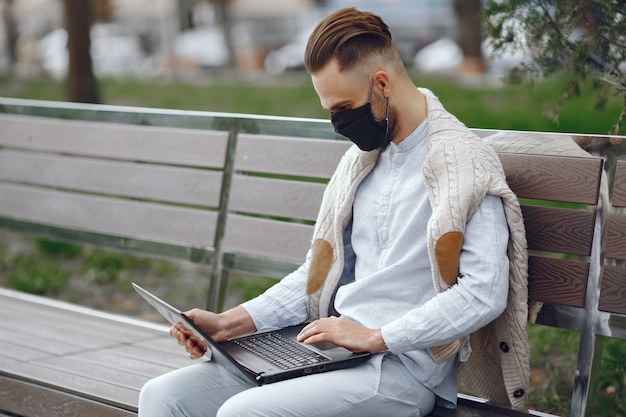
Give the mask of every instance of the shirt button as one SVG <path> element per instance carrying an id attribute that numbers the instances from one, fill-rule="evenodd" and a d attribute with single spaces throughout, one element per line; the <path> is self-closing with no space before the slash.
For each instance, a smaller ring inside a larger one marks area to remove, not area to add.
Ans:
<path id="1" fill-rule="evenodd" d="M 509 350 L 509 345 L 505 342 L 501 342 L 499 346 L 501 350 L 505 353 L 507 353 Z"/>

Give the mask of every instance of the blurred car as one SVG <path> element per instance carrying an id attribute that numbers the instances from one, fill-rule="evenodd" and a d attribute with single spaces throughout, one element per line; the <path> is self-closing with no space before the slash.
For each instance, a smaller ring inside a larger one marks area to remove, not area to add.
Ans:
<path id="1" fill-rule="evenodd" d="M 306 46 L 308 39 L 314 28 L 314 25 L 301 31 L 295 36 L 293 40 L 280 48 L 269 52 L 266 57 L 264 63 L 266 71 L 271 74 L 279 74 L 291 69 L 299 69 L 304 68 L 304 57 Z"/>
<path id="2" fill-rule="evenodd" d="M 199 67 L 204 68 L 220 67 L 228 64 L 229 58 L 229 54 L 224 34 L 220 29 L 209 25 L 205 25 L 184 31 L 177 35 L 173 41 L 172 48 L 172 52 L 176 58 L 186 60 L 193 63 Z"/>
<path id="3" fill-rule="evenodd" d="M 91 44 L 91 52 L 93 69 L 96 76 L 113 76 L 133 74 L 141 69 L 146 60 L 146 56 L 142 49 L 140 39 L 118 24 L 94 24 L 90 30 Z M 43 69 L 56 80 L 62 80 L 66 78 L 69 64 L 69 53 L 67 47 L 68 37 L 67 32 L 63 27 L 52 31 L 43 37 L 39 43 L 39 54 Z"/>
<path id="4" fill-rule="evenodd" d="M 308 27 L 297 34 L 292 41 L 282 47 L 268 53 L 265 63 L 266 70 L 271 73 L 277 74 L 289 69 L 302 68 L 306 43 L 310 34 L 320 18 L 344 7 L 355 7 L 361 10 L 370 11 L 382 17 L 389 27 L 395 44 L 404 60 L 409 63 L 414 59 L 416 52 L 423 47 L 443 37 L 453 38 L 456 32 L 457 20 L 452 0 L 326 0 L 319 14 L 315 14 L 315 21 Z"/>
<path id="5" fill-rule="evenodd" d="M 360 10 L 369 11 L 378 15 L 386 22 L 389 27 L 396 46 L 405 61 L 411 61 L 419 49 L 443 37 L 455 38 L 457 21 L 453 0 L 327 0 L 324 7 L 325 15 L 345 7 L 355 7 Z"/>

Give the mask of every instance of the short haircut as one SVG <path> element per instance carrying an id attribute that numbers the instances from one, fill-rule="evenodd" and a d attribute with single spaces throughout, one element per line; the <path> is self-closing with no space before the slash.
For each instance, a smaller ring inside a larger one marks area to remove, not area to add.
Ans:
<path id="1" fill-rule="evenodd" d="M 341 72 L 351 69 L 375 55 L 392 59 L 399 56 L 393 43 L 391 34 L 388 27 L 380 17 L 370 12 L 359 11 L 355 8 L 344 8 L 329 15 L 318 24 L 310 36 L 305 50 L 305 67 L 308 73 L 313 74 L 326 66 L 334 57 L 337 61 Z"/>

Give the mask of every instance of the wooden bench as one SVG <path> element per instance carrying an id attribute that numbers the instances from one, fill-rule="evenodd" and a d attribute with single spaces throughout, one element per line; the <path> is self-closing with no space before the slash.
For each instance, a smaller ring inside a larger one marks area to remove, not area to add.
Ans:
<path id="1" fill-rule="evenodd" d="M 349 143 L 336 139 L 328 121 L 158 110 L 0 99 L 0 226 L 38 235 L 202 263 L 211 267 L 209 308 L 220 309 L 229 279 L 238 274 L 266 276 L 279 279 L 297 267 L 306 254 L 324 186 Z M 572 398 L 572 416 L 592 415 L 603 337 L 626 338 L 624 253 L 626 176 L 624 138 L 612 138 L 605 157 L 563 153 L 559 147 L 533 155 L 533 146 L 507 151 L 497 139 L 497 132 L 476 131 L 498 149 L 510 184 L 521 200 L 529 239 L 530 269 L 529 294 L 531 301 L 544 302 L 537 323 L 582 332 Z M 73 404 L 65 415 L 131 415 L 136 413 L 138 391 L 146 380 L 174 367 L 189 363 L 168 338 L 165 327 L 4 290 L 0 294 L 0 347 L 0 414 L 42 415 L 41 410 Z M 436 409 L 432 416 L 521 415 L 529 414 L 462 395 L 457 410 Z M 20 329 L 19 341 L 11 338 L 12 323 L 26 311 L 39 312 L 40 321 L 26 321 L 34 330 Z M 539 141 L 543 135 L 526 133 L 521 136 Z M 150 345 L 147 360 L 136 353 Z M 79 341 L 75 349 L 68 349 L 67 339 Z M 46 401 L 22 401 L 45 394 Z M 122 363 L 119 367 L 111 365 L 113 356 Z M 35 337 L 47 343 L 29 344 Z"/>

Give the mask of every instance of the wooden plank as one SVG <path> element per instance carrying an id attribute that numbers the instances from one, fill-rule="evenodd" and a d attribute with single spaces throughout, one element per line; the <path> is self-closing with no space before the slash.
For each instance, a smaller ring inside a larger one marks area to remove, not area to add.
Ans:
<path id="1" fill-rule="evenodd" d="M 578 203 L 596 205 L 598 200 L 603 161 L 601 158 L 582 158 L 572 157 L 500 153 L 499 156 L 502 162 L 506 175 L 508 184 L 518 197 Z"/>
<path id="2" fill-rule="evenodd" d="M 170 349 L 155 349 L 150 347 L 150 343 L 136 343 L 124 345 L 118 345 L 110 347 L 107 351 L 111 354 L 116 355 L 130 359 L 142 360 L 151 364 L 168 364 L 168 366 L 179 367 L 188 365 L 189 361 L 185 353 L 184 349 L 177 345 L 173 339 L 168 341 L 178 348 L 173 351 Z"/>
<path id="3" fill-rule="evenodd" d="M 154 162 L 167 164 L 219 168 L 224 167 L 228 140 L 228 132 L 211 131 L 153 126 L 141 126 L 113 123 L 80 121 L 16 115 L 0 114 L 0 146 L 23 149 L 125 160 Z"/>
<path id="4" fill-rule="evenodd" d="M 536 256 L 529 256 L 529 300 L 538 301 L 560 304 L 575 307 L 584 307 L 589 269 L 589 264 L 584 262 Z"/>
<path id="5" fill-rule="evenodd" d="M 257 177 L 242 175 L 235 175 L 232 182 L 229 200 L 229 211 L 245 213 L 252 213 L 272 216 L 315 221 L 325 188 L 325 184 Z"/>
<path id="6" fill-rule="evenodd" d="M 29 363 L 13 360 L 8 358 L 0 357 L 0 375 L 13 376 L 17 379 L 47 387 L 53 387 L 59 391 L 122 408 L 136 407 L 139 393 L 138 389 L 133 389 L 102 382 L 90 377 L 80 376 L 44 366 L 37 362 Z"/>
<path id="7" fill-rule="evenodd" d="M 532 415 L 524 411 L 511 409 L 506 409 L 502 406 L 498 407 L 494 406 L 490 408 L 490 405 L 483 405 L 479 409 L 471 405 L 460 404 L 454 409 L 448 409 L 441 407 L 436 408 L 426 417 L 531 417 Z"/>
<path id="8" fill-rule="evenodd" d="M 25 346 L 21 343 L 16 343 L 13 341 L 4 338 L 0 340 L 0 357 L 8 358 L 26 362 L 32 361 L 44 358 L 49 356 L 52 352 L 43 352 L 31 343 L 30 346 Z M 32 336 L 31 342 L 35 336 Z"/>
<path id="9" fill-rule="evenodd" d="M 20 220 L 29 221 L 80 230 L 111 234 L 119 236 L 202 247 L 213 247 L 217 216 L 216 212 L 118 199 L 81 195 L 75 195 L 58 191 L 41 190 L 34 187 L 0 184 L 0 215 Z"/>
<path id="10" fill-rule="evenodd" d="M 59 417 L 78 416 L 101 417 L 128 417 L 137 415 L 137 407 L 133 404 L 129 404 L 126 409 L 112 406 L 78 396 L 61 392 L 52 388 L 46 387 L 33 383 L 14 379 L 10 377 L 0 375 L 0 395 L 1 400 L 0 410 L 15 416 L 44 417 Z"/>
<path id="11" fill-rule="evenodd" d="M 610 213 L 609 216 L 607 226 L 607 235 L 605 249 L 605 256 L 608 258 L 626 260 L 626 213 Z"/>
<path id="12" fill-rule="evenodd" d="M 595 213 L 590 210 L 579 210 L 522 205 L 522 210 L 529 248 L 537 250 L 590 256 L 593 241 Z"/>
<path id="13" fill-rule="evenodd" d="M 227 221 L 226 232 L 224 238 L 224 248 L 226 252 L 251 254 L 256 256 L 273 258 L 293 262 L 303 262 L 310 245 L 313 230 L 313 226 L 295 223 L 283 222 L 245 216 L 230 214 Z"/>
<path id="14" fill-rule="evenodd" d="M 52 307 L 22 300 L 16 300 L 9 297 L 0 297 L 0 314 L 4 321 L 2 325 L 10 328 L 11 324 L 18 321 L 21 325 L 20 330 L 26 333 L 33 333 L 30 329 L 41 330 L 35 326 L 45 325 L 49 330 L 47 334 L 52 340 L 67 341 L 67 334 L 72 337 L 72 343 L 77 343 L 79 348 L 95 348 L 103 345 L 108 346 L 118 343 L 127 343 L 130 339 L 136 343 L 146 340 L 151 340 L 166 333 L 150 328 L 133 325 L 107 318 L 84 314 L 67 309 Z M 47 318 L 45 322 L 41 322 L 43 317 Z"/>
<path id="15" fill-rule="evenodd" d="M 613 207 L 626 207 L 626 160 L 621 160 L 616 162 L 616 171 L 613 188 L 613 191 L 611 199 L 611 203 Z"/>
<path id="16" fill-rule="evenodd" d="M 9 355 L 9 357 L 17 357 L 29 360 L 41 359 L 53 355 L 68 355 L 81 349 L 81 347 L 71 343 L 71 334 L 68 335 L 68 339 L 65 341 L 50 339 L 45 335 L 39 335 L 34 332 L 21 332 L 16 330 L 11 332 L 5 330 L 4 335 L 0 335 L 0 342 L 3 346 L 3 350 L 0 355 Z"/>
<path id="17" fill-rule="evenodd" d="M 222 181 L 222 172 L 130 162 L 111 161 L 63 155 L 50 155 L 0 149 L 0 180 L 25 183 L 87 192 L 194 205 L 215 207 L 219 206 Z"/>
<path id="18" fill-rule="evenodd" d="M 93 364 L 98 363 L 105 364 L 112 369 L 125 370 L 134 374 L 151 378 L 168 372 L 181 367 L 187 366 L 193 362 L 186 356 L 184 349 L 176 344 L 173 339 L 169 342 L 177 346 L 178 354 L 171 355 L 166 361 L 156 363 L 154 351 L 146 350 L 143 357 L 127 356 L 122 355 L 114 349 L 110 350 L 84 352 L 73 356 L 75 359 Z"/>
<path id="19" fill-rule="evenodd" d="M 74 356 L 69 357 L 53 357 L 37 361 L 36 364 L 49 369 L 54 369 L 72 375 L 89 378 L 107 385 L 114 385 L 119 387 L 133 389 L 139 391 L 144 384 L 150 379 L 150 376 L 136 374 L 129 370 L 123 370 L 111 368 L 104 363 L 95 363 L 85 362 Z"/>
<path id="20" fill-rule="evenodd" d="M 351 145 L 349 141 L 297 138 L 262 135 L 240 134 L 237 140 L 237 149 L 235 157 L 235 169 L 239 171 L 259 172 L 295 176 L 300 176 L 318 178 L 330 178 L 344 153 Z"/>
<path id="21" fill-rule="evenodd" d="M 603 268 L 603 272 L 601 282 L 601 292 L 599 305 L 599 309 L 602 311 L 626 315 L 626 267 L 622 266 L 613 266 L 605 265 Z"/>

